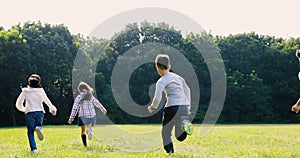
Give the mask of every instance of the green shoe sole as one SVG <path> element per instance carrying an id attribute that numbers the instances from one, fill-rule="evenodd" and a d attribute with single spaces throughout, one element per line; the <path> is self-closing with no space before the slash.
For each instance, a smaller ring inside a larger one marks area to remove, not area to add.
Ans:
<path id="1" fill-rule="evenodd" d="M 188 122 L 186 122 L 183 126 L 185 132 L 189 135 L 191 135 L 192 134 L 194 129 L 192 123 Z"/>

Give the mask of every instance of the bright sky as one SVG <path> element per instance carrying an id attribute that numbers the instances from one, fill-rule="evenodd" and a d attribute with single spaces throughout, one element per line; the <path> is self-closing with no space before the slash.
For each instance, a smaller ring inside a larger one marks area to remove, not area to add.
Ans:
<path id="1" fill-rule="evenodd" d="M 7 29 L 20 22 L 35 21 L 39 20 L 43 23 L 58 24 L 62 23 L 68 27 L 72 34 L 79 34 L 87 35 L 100 24 L 111 17 L 122 12 L 143 7 L 159 7 L 174 10 L 191 18 L 201 25 L 204 30 L 209 31 L 215 35 L 227 35 L 254 31 L 259 34 L 269 35 L 279 37 L 300 37 L 300 1 L 298 0 L 104 0 L 54 0 L 48 1 L 34 0 L 2 0 L 0 3 L 0 25 Z"/>

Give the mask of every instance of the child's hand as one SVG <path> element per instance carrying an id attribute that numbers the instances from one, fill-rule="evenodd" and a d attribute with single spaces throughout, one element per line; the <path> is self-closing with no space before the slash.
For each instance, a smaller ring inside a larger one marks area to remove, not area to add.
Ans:
<path id="1" fill-rule="evenodd" d="M 151 113 L 154 111 L 151 106 L 148 106 L 148 112 Z"/>
<path id="2" fill-rule="evenodd" d="M 51 111 L 51 113 L 54 117 L 56 114 L 56 110 L 52 110 L 54 111 Z"/>
<path id="3" fill-rule="evenodd" d="M 300 109 L 300 105 L 294 104 L 296 105 L 292 106 L 291 111 L 296 112 L 294 113 L 298 113 Z"/>
<path id="4" fill-rule="evenodd" d="M 107 110 L 104 110 L 103 113 L 105 116 L 107 114 Z"/>
<path id="5" fill-rule="evenodd" d="M 67 121 L 69 122 L 67 123 L 72 124 L 72 121 L 70 120 Z"/>

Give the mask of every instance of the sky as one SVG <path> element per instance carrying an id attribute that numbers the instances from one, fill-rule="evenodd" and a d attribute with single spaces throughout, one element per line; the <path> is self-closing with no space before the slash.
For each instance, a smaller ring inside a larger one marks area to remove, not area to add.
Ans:
<path id="1" fill-rule="evenodd" d="M 298 0 L 87 0 L 83 1 L 75 0 L 53 0 L 49 1 L 35 0 L 2 0 L 0 3 L 0 26 L 4 27 L 6 30 L 10 28 L 14 25 L 28 21 L 41 21 L 42 23 L 57 24 L 63 24 L 68 27 L 72 34 L 77 34 L 88 35 L 100 24 L 114 16 L 120 13 L 138 8 L 149 7 L 158 7 L 176 11 L 196 21 L 205 31 L 210 32 L 214 35 L 226 36 L 230 34 L 247 33 L 253 31 L 261 35 L 267 35 L 286 38 L 293 37 L 295 38 L 300 37 L 300 1 Z"/>

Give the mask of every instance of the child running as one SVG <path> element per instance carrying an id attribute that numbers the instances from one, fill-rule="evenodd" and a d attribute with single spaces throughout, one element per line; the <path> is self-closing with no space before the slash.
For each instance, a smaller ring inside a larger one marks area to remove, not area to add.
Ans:
<path id="1" fill-rule="evenodd" d="M 83 144 L 86 148 L 87 144 L 86 137 L 86 132 L 87 132 L 89 140 L 93 139 L 92 138 L 92 131 L 91 127 L 96 123 L 96 114 L 94 106 L 101 110 L 103 114 L 107 114 L 107 111 L 103 106 L 93 95 L 93 90 L 88 84 L 84 82 L 80 82 L 78 86 L 78 89 L 79 95 L 75 98 L 70 117 L 68 121 L 69 124 L 73 124 L 72 123 L 79 110 L 79 113 L 78 126 L 81 126 L 81 136 Z"/>
<path id="2" fill-rule="evenodd" d="M 27 134 L 31 151 L 33 153 L 37 152 L 36 142 L 34 136 L 34 131 L 35 131 L 39 139 L 39 140 L 43 140 L 44 136 L 42 132 L 42 127 L 44 115 L 45 111 L 43 105 L 43 101 L 49 108 L 49 110 L 52 115 L 55 116 L 57 111 L 56 107 L 53 105 L 47 96 L 41 84 L 41 78 L 40 76 L 36 74 L 32 74 L 28 79 L 28 83 L 26 88 L 22 88 L 22 92 L 21 93 L 18 97 L 16 101 L 16 108 L 20 111 L 25 113 L 25 117 L 27 129 Z M 25 102 L 25 108 L 23 104 L 23 103 Z"/>
<path id="3" fill-rule="evenodd" d="M 295 105 L 292 106 L 291 111 L 296 112 L 294 113 L 298 113 L 300 109 L 300 98 L 299 98 Z M 296 54 L 295 54 L 299 61 L 300 64 L 300 50 L 296 50 Z M 299 71 L 298 75 L 299 81 L 300 79 L 300 73 Z"/>
<path id="4" fill-rule="evenodd" d="M 156 88 L 154 97 L 152 103 L 148 108 L 148 111 L 151 113 L 157 109 L 162 97 L 162 92 L 166 93 L 167 101 L 165 105 L 164 104 L 162 123 L 163 127 L 162 128 L 162 133 L 163 145 L 166 152 L 172 155 L 174 153 L 174 149 L 171 137 L 171 131 L 175 125 L 175 136 L 178 141 L 183 141 L 186 139 L 187 135 L 191 135 L 193 131 L 193 127 L 191 123 L 188 118 L 188 116 L 190 113 L 190 90 L 184 79 L 178 75 L 169 71 L 171 68 L 169 56 L 165 54 L 159 54 L 156 58 L 155 63 L 157 72 L 161 77 L 156 84 Z"/>

